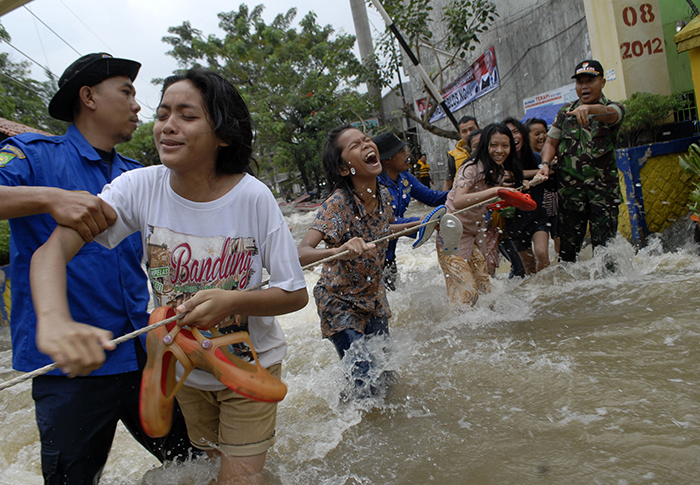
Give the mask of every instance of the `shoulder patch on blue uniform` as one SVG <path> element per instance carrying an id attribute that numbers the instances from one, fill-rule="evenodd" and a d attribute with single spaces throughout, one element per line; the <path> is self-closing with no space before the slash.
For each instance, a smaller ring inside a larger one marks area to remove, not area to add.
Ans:
<path id="1" fill-rule="evenodd" d="M 7 144 L 3 145 L 5 146 L 0 147 L 0 153 L 8 153 L 13 154 L 19 158 L 22 159 L 26 158 L 26 156 L 20 149 L 13 145 Z"/>
<path id="2" fill-rule="evenodd" d="M 9 162 L 15 158 L 24 159 L 27 157 L 20 149 L 12 145 L 6 144 L 0 148 L 0 167 L 6 166 Z"/>
<path id="3" fill-rule="evenodd" d="M 15 158 L 16 157 L 12 154 L 6 153 L 0 153 L 0 168 L 5 167 L 11 160 Z"/>

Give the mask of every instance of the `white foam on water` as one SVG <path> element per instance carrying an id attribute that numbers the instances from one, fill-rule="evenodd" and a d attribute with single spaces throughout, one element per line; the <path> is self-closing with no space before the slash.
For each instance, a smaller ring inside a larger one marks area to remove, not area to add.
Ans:
<path id="1" fill-rule="evenodd" d="M 682 244 L 667 252 L 661 239 L 652 237 L 640 252 L 619 237 L 607 249 L 583 257 L 575 264 L 554 264 L 536 275 L 510 281 L 502 270 L 492 280 L 492 291 L 471 308 L 449 302 L 432 240 L 414 251 L 411 238 L 401 238 L 398 243 L 399 291 L 387 293 L 392 313 L 388 358 L 379 368 L 397 372 L 398 380 L 387 395 L 346 402 L 341 397 L 348 389 L 346 371 L 331 343 L 322 339 L 312 292 L 321 268 L 305 272 L 311 303 L 300 311 L 279 318 L 290 345 L 282 375 L 290 390 L 278 409 L 277 444 L 269 451 L 265 474 L 271 484 L 479 483 L 483 484 L 520 483 L 638 483 L 653 475 L 670 483 L 691 483 L 696 477 L 698 454 L 693 444 L 700 440 L 700 408 L 697 401 L 700 332 L 697 327 L 700 260 L 696 244 Z M 38 441 L 28 383 L 0 392 L 0 424 L 8 435 L 0 446 L 0 484 L 41 484 Z M 207 460 L 162 468 L 120 428 L 101 484 L 187 485 L 214 482 L 217 464 Z M 286 216 L 296 241 L 300 241 L 316 214 L 295 212 Z M 10 369 L 10 351 L 0 352 L 0 381 L 16 376 Z M 9 343 L 9 333 L 0 329 L 0 338 Z M 614 273 L 605 263 L 615 262 Z"/>

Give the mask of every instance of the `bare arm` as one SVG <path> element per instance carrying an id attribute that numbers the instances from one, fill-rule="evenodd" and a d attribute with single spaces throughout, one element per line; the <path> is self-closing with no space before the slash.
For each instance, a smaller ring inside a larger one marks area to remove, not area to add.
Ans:
<path id="1" fill-rule="evenodd" d="M 452 188 L 453 184 L 453 180 L 448 180 L 446 179 L 444 183 L 443 191 L 444 190 L 449 190 Z"/>
<path id="2" fill-rule="evenodd" d="M 349 254 L 339 257 L 339 259 L 346 260 L 354 259 L 365 252 L 375 249 L 375 244 L 369 244 L 360 238 L 355 237 L 345 243 L 341 246 L 336 248 L 317 249 L 317 245 L 323 240 L 323 233 L 314 229 L 309 229 L 298 247 L 300 263 L 304 266 L 341 253 L 349 249 Z"/>
<path id="3" fill-rule="evenodd" d="M 290 292 L 275 287 L 263 290 L 246 292 L 217 289 L 200 291 L 177 308 L 178 313 L 188 313 L 178 322 L 179 326 L 189 325 L 207 329 L 213 327 L 231 315 L 272 316 L 280 315 L 296 311 L 304 307 L 308 301 L 308 291 L 304 288 Z"/>
<path id="4" fill-rule="evenodd" d="M 48 241 L 35 252 L 32 258 L 30 273 L 31 291 L 37 317 L 37 348 L 57 363 L 63 372 L 71 376 L 86 375 L 101 366 L 105 359 L 104 349 L 111 350 L 115 347 L 110 342 L 113 334 L 106 330 L 76 322 L 72 318 L 68 305 L 67 295 L 66 266 L 85 243 L 81 236 L 75 230 L 59 225 L 54 231 Z"/>
<path id="5" fill-rule="evenodd" d="M 391 224 L 390 227 L 390 231 L 392 234 L 395 233 L 405 230 L 409 228 L 415 227 L 419 225 L 421 221 L 415 221 L 411 222 L 398 224 Z M 416 228 L 417 232 L 418 228 Z"/>
<path id="6" fill-rule="evenodd" d="M 523 175 L 524 179 L 531 179 L 536 176 L 539 172 L 539 169 L 531 169 L 526 170 L 523 170 Z"/>
<path id="7" fill-rule="evenodd" d="M 46 213 L 50 214 L 59 225 L 70 227 L 76 230 L 86 242 L 91 242 L 95 236 L 103 231 L 117 220 L 116 212 L 107 204 L 98 197 L 83 191 L 69 191 L 52 187 L 0 186 L 0 219 L 8 219 Z"/>
<path id="8" fill-rule="evenodd" d="M 540 174 L 548 179 L 550 171 L 550 166 L 548 165 L 553 163 L 556 156 L 557 150 L 560 144 L 560 140 L 555 139 L 548 136 L 546 140 L 545 144 L 541 153 L 542 166 L 540 169 L 539 174 Z"/>
<path id="9" fill-rule="evenodd" d="M 454 200 L 455 209 L 463 209 L 474 205 L 497 196 L 497 191 L 503 187 L 495 186 L 497 187 L 491 187 L 485 190 L 478 192 L 467 192 L 467 187 L 461 187 L 456 189 Z"/>

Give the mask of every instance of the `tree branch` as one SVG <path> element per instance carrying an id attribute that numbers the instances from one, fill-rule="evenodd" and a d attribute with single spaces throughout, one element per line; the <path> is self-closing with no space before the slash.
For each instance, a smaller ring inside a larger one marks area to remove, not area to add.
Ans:
<path id="1" fill-rule="evenodd" d="M 409 105 L 407 103 L 403 109 L 404 114 L 409 118 L 419 124 L 422 128 L 431 133 L 437 136 L 450 139 L 459 140 L 461 139 L 459 134 L 455 131 L 447 130 L 437 127 L 431 124 L 429 120 L 429 117 L 425 120 L 418 116 L 411 110 Z"/>

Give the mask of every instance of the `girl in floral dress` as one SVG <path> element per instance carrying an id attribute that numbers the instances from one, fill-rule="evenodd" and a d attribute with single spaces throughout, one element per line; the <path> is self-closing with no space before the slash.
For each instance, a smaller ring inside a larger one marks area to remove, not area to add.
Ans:
<path id="1" fill-rule="evenodd" d="M 355 348 L 361 347 L 372 336 L 389 335 L 388 322 L 391 314 L 382 282 L 382 269 L 388 241 L 375 244 L 370 242 L 419 223 L 393 224 L 394 218 L 387 189 L 377 183 L 377 178 L 382 170 L 378 149 L 370 137 L 352 126 L 341 126 L 329 132 L 322 157 L 328 185 L 333 192 L 323 203 L 315 220 L 298 247 L 301 264 L 305 265 L 347 252 L 323 265 L 322 275 L 314 290 L 314 294 L 321 323 L 322 336 L 333 343 L 341 359 L 345 358 L 353 343 L 357 342 Z M 369 381 L 373 376 L 374 359 L 365 356 L 348 363 L 356 386 L 373 394 L 376 390 L 375 385 Z M 321 241 L 326 243 L 323 249 L 316 248 Z"/>

